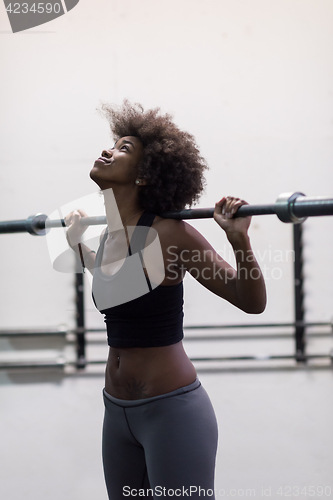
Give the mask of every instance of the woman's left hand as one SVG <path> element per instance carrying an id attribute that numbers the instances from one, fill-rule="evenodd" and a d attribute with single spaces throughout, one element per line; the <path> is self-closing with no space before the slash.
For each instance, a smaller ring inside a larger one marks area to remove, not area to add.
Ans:
<path id="1" fill-rule="evenodd" d="M 231 237 L 237 233 L 247 234 L 247 231 L 251 221 L 251 217 L 242 217 L 232 218 L 240 206 L 249 204 L 247 202 L 238 198 L 227 196 L 229 197 L 224 197 L 218 202 L 215 205 L 214 215 L 213 216 L 215 220 L 226 232 L 228 237 L 231 236 Z"/>

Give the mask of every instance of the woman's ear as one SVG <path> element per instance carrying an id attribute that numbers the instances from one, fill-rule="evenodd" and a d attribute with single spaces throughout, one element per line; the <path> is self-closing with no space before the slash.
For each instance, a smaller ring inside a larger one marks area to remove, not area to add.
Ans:
<path id="1" fill-rule="evenodd" d="M 147 185 L 147 183 L 145 179 L 136 179 L 135 183 L 140 186 Z"/>

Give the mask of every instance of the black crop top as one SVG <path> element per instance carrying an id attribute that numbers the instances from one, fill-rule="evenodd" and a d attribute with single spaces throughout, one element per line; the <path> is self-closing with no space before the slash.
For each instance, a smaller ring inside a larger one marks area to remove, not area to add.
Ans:
<path id="1" fill-rule="evenodd" d="M 102 240 L 96 256 L 92 287 L 94 303 L 99 311 L 105 315 L 105 322 L 107 327 L 108 345 L 114 347 L 155 347 L 171 345 L 180 341 L 183 337 L 183 282 L 169 286 L 153 285 L 143 271 L 141 250 L 145 248 L 146 237 L 156 215 L 145 211 L 140 218 L 134 230 L 130 243 L 129 251 L 122 267 L 113 275 L 107 275 L 102 272 L 101 265 L 104 246 L 107 236 L 107 230 Z"/>

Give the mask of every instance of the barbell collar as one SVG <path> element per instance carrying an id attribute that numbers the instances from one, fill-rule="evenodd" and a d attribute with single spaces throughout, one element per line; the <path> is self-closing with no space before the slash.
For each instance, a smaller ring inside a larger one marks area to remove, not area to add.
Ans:
<path id="1" fill-rule="evenodd" d="M 48 217 L 47 215 L 43 214 L 38 214 L 30 216 L 25 220 L 25 230 L 31 234 L 34 235 L 38 236 L 42 236 L 46 234 L 49 230 L 49 228 L 45 228 L 45 222 Z"/>
<path id="2" fill-rule="evenodd" d="M 277 199 L 275 205 L 275 212 L 277 216 L 282 222 L 286 223 L 290 223 L 299 224 L 304 222 L 307 217 L 297 217 L 294 212 L 294 205 L 296 201 L 299 197 L 303 197 L 306 195 L 301 192 L 296 192 L 292 193 L 282 193 Z"/>

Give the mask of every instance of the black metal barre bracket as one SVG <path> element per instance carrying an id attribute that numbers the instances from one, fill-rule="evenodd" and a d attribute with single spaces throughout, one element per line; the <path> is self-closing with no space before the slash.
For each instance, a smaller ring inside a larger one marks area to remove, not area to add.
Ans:
<path id="1" fill-rule="evenodd" d="M 297 224 L 301 223 L 309 216 L 333 216 L 333 198 L 319 196 L 315 197 L 308 197 L 299 191 L 294 193 L 283 193 L 277 199 L 275 204 L 267 205 L 244 205 L 239 208 L 233 217 L 241 217 L 276 214 L 282 222 Z M 33 235 L 45 235 L 50 228 L 65 227 L 65 223 L 63 219 L 55 220 L 49 220 L 46 214 L 38 214 L 29 217 L 25 220 L 8 221 L 0 222 L 0 234 L 26 232 L 28 232 Z M 214 208 L 198 208 L 194 209 L 186 209 L 176 212 L 169 211 L 158 214 L 164 218 L 170 218 L 179 220 L 192 219 L 212 218 L 214 213 Z M 81 220 L 81 224 L 85 226 L 94 225 L 106 225 L 106 216 L 99 216 L 97 217 L 86 217 Z"/>

